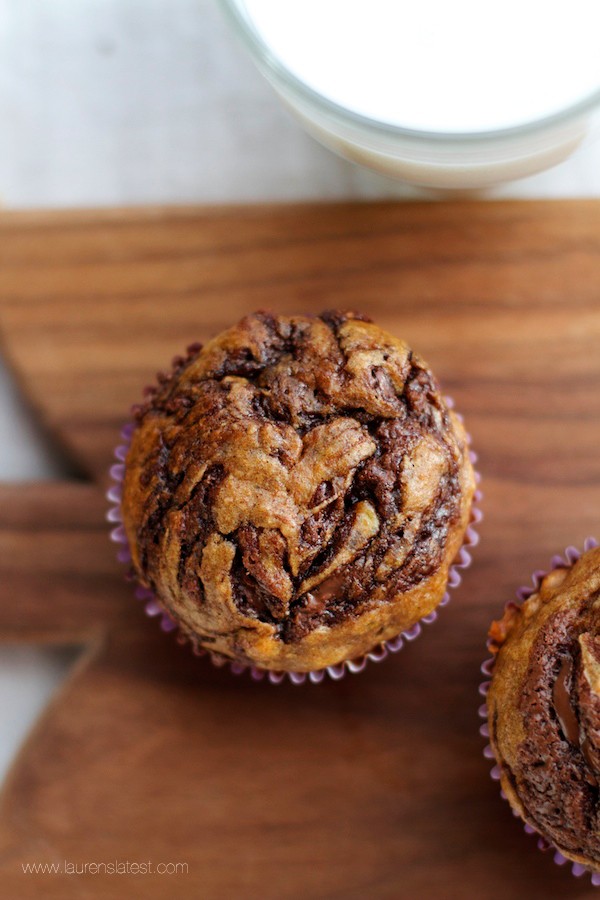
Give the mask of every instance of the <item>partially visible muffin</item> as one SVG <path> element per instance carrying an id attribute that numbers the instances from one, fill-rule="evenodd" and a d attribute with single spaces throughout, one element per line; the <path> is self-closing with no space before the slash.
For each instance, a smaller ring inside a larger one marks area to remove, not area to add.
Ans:
<path id="1" fill-rule="evenodd" d="M 600 872 L 600 547 L 586 551 L 573 565 L 560 565 L 542 579 L 538 589 L 521 605 L 509 604 L 502 619 L 491 624 L 490 645 L 495 658 L 487 701 L 490 743 L 499 768 L 501 785 L 511 805 L 521 817 L 569 859 Z"/>
<path id="2" fill-rule="evenodd" d="M 450 565 L 460 549 L 468 522 L 475 485 L 465 432 L 458 418 L 446 405 L 431 370 L 408 346 L 356 313 L 327 312 L 319 316 L 279 316 L 260 311 L 174 362 L 174 369 L 136 412 L 136 425 L 127 457 L 121 511 L 137 579 L 152 591 L 186 636 L 215 655 L 268 670 L 307 672 L 359 657 L 380 643 L 408 629 L 437 606 L 445 593 Z"/>

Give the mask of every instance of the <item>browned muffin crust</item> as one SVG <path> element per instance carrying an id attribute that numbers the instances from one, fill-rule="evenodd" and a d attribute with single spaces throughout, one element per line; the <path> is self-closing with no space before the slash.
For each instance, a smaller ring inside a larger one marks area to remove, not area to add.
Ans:
<path id="1" fill-rule="evenodd" d="M 279 317 L 260 311 L 179 360 L 136 412 L 137 423 L 127 461 L 122 512 L 138 578 L 152 590 L 188 635 L 217 653 L 267 668 L 313 669 L 356 656 L 411 625 L 437 605 L 445 589 L 448 567 L 460 546 L 467 523 L 474 486 L 464 430 L 446 406 L 431 372 L 411 349 L 357 314 L 325 313 L 318 317 Z"/>
<path id="2" fill-rule="evenodd" d="M 600 550 L 589 550 L 570 568 L 558 568 L 545 577 L 540 587 L 521 607 L 510 606 L 503 619 L 491 626 L 490 637 L 496 657 L 488 699 L 488 709 L 491 744 L 500 767 L 502 785 L 512 806 L 535 828 L 571 859 L 596 869 L 600 868 Z"/>

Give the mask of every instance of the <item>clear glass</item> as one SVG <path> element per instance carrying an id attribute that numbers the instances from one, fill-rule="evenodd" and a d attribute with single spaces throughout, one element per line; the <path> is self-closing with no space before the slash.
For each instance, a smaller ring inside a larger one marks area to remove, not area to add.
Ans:
<path id="1" fill-rule="evenodd" d="M 567 158 L 587 135 L 593 114 L 600 109 L 600 89 L 580 102 L 553 115 L 515 127 L 490 131 L 453 133 L 416 131 L 366 117 L 335 103 L 318 93 L 290 72 L 274 54 L 253 26 L 242 0 L 219 0 L 220 4 L 260 70 L 284 103 L 313 137 L 339 155 L 384 174 L 419 186 L 447 189 L 478 189 L 526 176 L 550 167 Z"/>

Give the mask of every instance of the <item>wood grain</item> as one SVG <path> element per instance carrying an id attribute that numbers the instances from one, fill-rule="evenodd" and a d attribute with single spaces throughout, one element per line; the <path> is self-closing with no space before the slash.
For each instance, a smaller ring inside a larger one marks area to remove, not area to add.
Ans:
<path id="1" fill-rule="evenodd" d="M 63 897 L 350 898 L 505 898 L 592 897 L 589 881 L 573 879 L 536 850 L 496 795 L 477 731 L 478 681 L 487 625 L 518 586 L 555 551 L 600 529 L 600 204 L 593 202 L 328 206 L 17 215 L 0 217 L 0 322 L 4 347 L 31 403 L 74 460 L 96 482 L 6 487 L 0 494 L 0 639 L 83 643 L 85 655 L 28 740 L 4 789 L 0 830 L 0 884 L 4 897 Z M 475 562 L 441 619 L 398 656 L 343 682 L 304 687 L 255 685 L 199 661 L 147 621 L 122 580 L 105 537 L 101 491 L 120 425 L 146 382 L 190 341 L 206 338 L 256 306 L 303 312 L 339 306 L 360 308 L 411 343 L 428 359 L 468 420 L 484 478 L 486 517 Z M 23 875 L 21 862 L 78 861 L 188 862 L 187 876 Z"/>

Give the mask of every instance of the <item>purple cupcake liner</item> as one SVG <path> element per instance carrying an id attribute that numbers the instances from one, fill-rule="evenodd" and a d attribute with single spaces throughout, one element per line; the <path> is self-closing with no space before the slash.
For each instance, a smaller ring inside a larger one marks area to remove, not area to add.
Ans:
<path id="1" fill-rule="evenodd" d="M 411 642 L 421 635 L 423 625 L 432 624 L 438 618 L 438 609 L 447 605 L 451 599 L 450 590 L 459 586 L 462 579 L 460 571 L 469 567 L 472 560 L 470 550 L 479 543 L 479 535 L 475 527 L 482 521 L 483 515 L 478 505 L 482 499 L 482 492 L 477 488 L 473 497 L 469 523 L 465 532 L 462 545 L 449 570 L 447 588 L 437 607 L 410 628 L 393 638 L 380 643 L 363 656 L 320 669 L 307 672 L 265 670 L 258 667 L 224 659 L 213 654 L 180 630 L 176 637 L 179 644 L 190 644 L 194 655 L 208 657 L 215 667 L 227 666 L 233 675 L 247 674 L 255 681 L 267 680 L 272 684 L 280 684 L 286 680 L 297 685 L 307 683 L 319 684 L 327 677 L 339 682 L 346 674 L 357 674 L 363 671 L 369 662 L 381 662 L 390 655 L 401 650 L 405 642 Z M 115 526 L 110 533 L 110 539 L 118 545 L 117 560 L 128 567 L 127 580 L 135 582 L 135 575 L 131 567 L 132 559 L 121 515 L 122 484 L 125 473 L 125 461 L 136 425 L 131 421 L 123 427 L 121 433 L 122 442 L 115 448 L 114 455 L 117 461 L 109 470 L 113 484 L 105 495 L 112 505 L 105 518 Z M 134 596 L 143 603 L 146 614 L 159 620 L 160 628 L 167 633 L 177 631 L 179 626 L 163 608 L 153 592 L 138 583 L 134 590 Z M 469 449 L 469 459 L 474 466 L 477 461 L 477 454 Z M 454 401 L 447 396 L 446 401 L 448 408 L 453 409 Z M 475 480 L 477 485 L 481 482 L 480 474 L 475 470 Z M 458 419 L 463 423 L 463 417 L 455 412 Z M 472 439 L 467 433 L 469 447 Z"/>
<path id="2" fill-rule="evenodd" d="M 552 571 L 558 568 L 570 568 L 581 556 L 585 552 L 599 546 L 599 542 L 592 536 L 585 539 L 582 552 L 573 546 L 567 547 L 563 555 L 557 554 L 552 556 L 549 570 L 536 570 L 532 575 L 532 583 L 516 590 L 517 603 L 510 601 L 505 605 L 505 610 L 513 606 L 518 606 L 538 591 L 544 578 Z M 537 837 L 537 848 L 544 852 L 552 849 L 554 863 L 559 866 L 570 865 L 572 876 L 579 878 L 586 874 L 590 876 L 592 885 L 596 887 L 600 886 L 600 873 L 593 870 L 579 863 L 573 862 L 563 855 L 553 843 L 544 837 L 529 823 L 523 823 L 524 831 L 528 835 Z M 491 682 L 495 658 L 491 657 L 485 660 L 481 666 L 481 672 L 488 678 L 479 685 L 479 693 L 483 698 L 487 695 Z M 483 755 L 486 760 L 495 761 L 490 773 L 492 780 L 500 782 L 501 770 L 490 743 L 483 749 Z M 479 730 L 482 737 L 489 739 L 487 703 L 485 701 L 478 709 L 478 714 L 484 721 Z M 500 789 L 501 799 L 508 801 L 506 794 Z M 519 813 L 511 808 L 513 816 L 520 818 Z"/>

